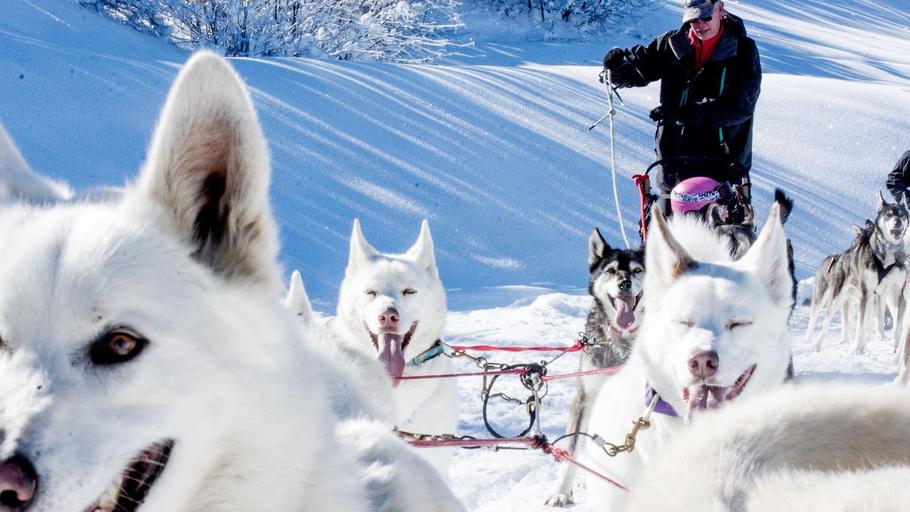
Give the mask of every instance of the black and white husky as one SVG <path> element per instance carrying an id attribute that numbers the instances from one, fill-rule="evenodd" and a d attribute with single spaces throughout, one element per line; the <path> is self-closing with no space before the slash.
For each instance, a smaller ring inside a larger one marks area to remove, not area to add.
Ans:
<path id="1" fill-rule="evenodd" d="M 580 371 L 623 365 L 628 357 L 641 320 L 643 283 L 645 272 L 644 249 L 614 249 L 606 241 L 598 229 L 594 228 L 589 237 L 588 261 L 590 274 L 588 290 L 594 300 L 587 318 L 585 333 L 595 345 L 585 350 L 580 359 Z M 586 431 L 589 411 L 607 375 L 593 375 L 579 378 L 566 432 L 570 433 Z M 573 503 L 572 493 L 576 474 L 574 464 L 562 464 L 556 488 L 546 503 L 553 506 L 561 507 Z M 571 452 L 576 452 L 578 437 L 572 436 L 568 448 Z"/>
<path id="2" fill-rule="evenodd" d="M 855 340 L 854 352 L 863 353 L 867 337 L 875 321 L 881 334 L 885 307 L 891 312 L 894 322 L 893 338 L 895 351 L 900 339 L 903 312 L 905 308 L 903 293 L 905 283 L 908 277 L 904 244 L 907 226 L 910 219 L 906 205 L 902 203 L 888 203 L 880 193 L 875 222 L 868 222 L 865 229 L 857 230 L 857 235 L 850 247 L 842 254 L 824 259 L 817 274 L 807 335 L 812 337 L 821 308 L 827 307 L 820 333 L 814 342 L 816 350 L 820 348 L 835 310 L 840 309 L 842 314 L 843 332 L 842 341 L 848 341 L 852 332 Z M 877 296 L 880 308 L 875 307 Z"/>

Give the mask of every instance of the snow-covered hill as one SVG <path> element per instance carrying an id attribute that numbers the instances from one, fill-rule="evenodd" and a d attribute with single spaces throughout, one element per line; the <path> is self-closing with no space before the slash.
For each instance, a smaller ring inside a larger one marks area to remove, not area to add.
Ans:
<path id="1" fill-rule="evenodd" d="M 572 343 L 586 313 L 586 237 L 592 226 L 601 226 L 612 243 L 621 244 L 610 179 L 607 129 L 586 130 L 607 108 L 606 95 L 596 80 L 598 62 L 606 47 L 630 45 L 672 27 L 679 19 L 679 2 L 669 2 L 638 25 L 596 42 L 544 41 L 517 27 L 494 23 L 476 29 L 477 52 L 434 65 L 411 66 L 296 59 L 235 59 L 233 63 L 250 85 L 274 157 L 273 196 L 281 226 L 285 267 L 300 269 L 318 310 L 331 314 L 347 256 L 347 242 L 353 218 L 360 217 L 367 237 L 382 251 L 404 250 L 416 236 L 420 219 L 429 218 L 451 307 L 447 338 L 456 342 Z M 765 75 L 756 120 L 754 177 L 758 210 L 762 221 L 774 187 L 781 186 L 796 198 L 796 210 L 786 228 L 794 243 L 799 278 L 810 277 L 823 256 L 843 249 L 851 237 L 851 225 L 871 216 L 886 173 L 910 143 L 910 18 L 903 0 L 726 1 L 729 11 L 743 15 L 761 50 Z M 149 135 L 167 89 L 188 54 L 83 10 L 64 0 L 0 1 L 0 119 L 37 170 L 71 182 L 77 189 L 120 183 L 141 165 Z M 471 511 L 541 510 L 556 464 L 536 453 L 464 451 L 458 454 L 451 477 L 457 492 Z M 620 206 L 628 233 L 633 236 L 639 201 L 629 178 L 652 161 L 653 127 L 646 114 L 656 103 L 657 87 L 625 91 L 616 121 Z M 832 341 L 822 353 L 809 352 L 802 340 L 807 311 L 799 307 L 793 321 L 798 379 L 857 378 L 871 382 L 889 381 L 895 369 L 887 342 L 872 343 L 866 356 L 854 356 Z M 573 389 L 571 383 L 552 384 L 542 418 L 548 434 L 560 433 Z M 462 432 L 480 435 L 478 381 L 463 381 Z M 518 427 L 523 417 L 502 412 L 504 428 Z M 553 369 L 570 370 L 576 362 L 566 355 Z"/>
<path id="2" fill-rule="evenodd" d="M 367 235 L 385 250 L 403 250 L 414 237 L 422 217 L 431 221 L 445 283 L 453 290 L 452 303 L 458 309 L 477 307 L 468 298 L 484 287 L 534 284 L 558 290 L 584 287 L 585 237 L 593 225 L 604 226 L 610 241 L 621 244 L 610 182 L 608 130 L 586 128 L 608 108 L 595 64 L 606 46 L 636 42 L 627 35 L 594 43 L 512 40 L 495 42 L 492 28 L 477 36 L 480 55 L 440 65 L 416 66 L 285 59 L 236 59 L 235 64 L 250 84 L 274 155 L 275 173 L 273 196 L 281 223 L 287 268 L 300 268 L 318 308 L 331 312 L 343 268 L 352 218 L 360 217 Z M 846 16 L 818 1 L 797 7 L 775 0 L 757 6 L 728 1 L 730 11 L 743 13 L 759 39 L 766 73 L 756 121 L 754 178 L 758 184 L 757 203 L 764 209 L 774 185 L 782 185 L 797 198 L 797 210 L 792 226 L 800 277 L 810 276 L 816 261 L 845 243 L 852 223 L 869 216 L 885 173 L 906 145 L 910 108 L 902 81 L 910 68 L 910 53 L 906 52 L 907 15 L 886 4 L 868 2 L 847 28 L 835 28 Z M 8 99 L 0 104 L 0 117 L 35 167 L 81 187 L 119 182 L 140 165 L 153 123 L 167 87 L 186 54 L 158 40 L 142 36 L 61 0 L 0 2 L 0 86 Z M 657 87 L 622 92 L 625 102 L 616 118 L 620 197 L 627 230 L 633 231 L 638 199 L 628 176 L 641 171 L 653 158 L 653 128 L 646 115 L 655 102 Z M 658 33 L 678 21 L 678 7 L 670 4 L 648 19 L 637 33 Z"/>

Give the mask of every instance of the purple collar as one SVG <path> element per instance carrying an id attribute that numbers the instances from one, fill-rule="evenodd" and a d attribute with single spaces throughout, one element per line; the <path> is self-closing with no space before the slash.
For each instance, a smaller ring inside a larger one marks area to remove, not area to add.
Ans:
<path id="1" fill-rule="evenodd" d="M 658 399 L 655 407 L 654 412 L 672 417 L 680 417 L 672 406 L 661 398 L 650 384 L 646 384 L 645 406 L 649 406 L 656 395 Z"/>

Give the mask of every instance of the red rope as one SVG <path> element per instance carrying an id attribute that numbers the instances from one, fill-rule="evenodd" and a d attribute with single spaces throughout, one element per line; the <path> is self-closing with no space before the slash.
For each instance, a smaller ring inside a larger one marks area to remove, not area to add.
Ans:
<path id="1" fill-rule="evenodd" d="M 563 461 L 573 464 L 599 478 L 628 493 L 628 488 L 605 475 L 581 463 L 568 452 L 548 443 L 538 436 L 526 437 L 491 439 L 461 439 L 439 440 L 421 440 L 407 441 L 413 446 L 419 448 L 450 447 L 471 447 L 498 446 L 506 444 L 522 444 L 534 449 L 540 449 L 545 453 L 550 455 L 557 461 Z"/>
<path id="2" fill-rule="evenodd" d="M 580 377 L 599 374 L 610 374 L 615 373 L 622 369 L 622 366 L 612 366 L 614 367 L 609 367 L 590 370 L 566 374 L 554 375 L 545 375 L 541 378 L 544 382 L 575 377 Z"/>
<path id="3" fill-rule="evenodd" d="M 482 377 L 489 376 L 515 374 L 523 374 L 527 371 L 523 369 L 508 369 L 506 370 L 499 370 L 483 372 L 463 373 L 440 374 L 432 375 L 421 375 L 396 377 L 395 380 L 401 381 L 408 380 L 419 380 L 443 378 L 451 378 L 477 376 Z"/>
<path id="4" fill-rule="evenodd" d="M 565 461 L 574 464 L 584 470 L 602 479 L 620 489 L 626 492 L 630 491 L 627 487 L 581 463 L 577 460 L 567 451 L 556 447 L 545 442 L 541 447 L 544 452 L 553 456 L 556 461 Z"/>
<path id="5" fill-rule="evenodd" d="M 575 344 L 569 347 L 529 346 L 505 346 L 483 345 L 450 345 L 454 350 L 461 351 L 493 351 L 516 352 L 539 351 L 570 352 L 576 352 L 583 349 L 584 345 L 580 340 L 576 340 Z"/>
<path id="6" fill-rule="evenodd" d="M 422 440 L 408 441 L 412 446 L 420 448 L 447 447 L 470 447 L 497 446 L 505 444 L 523 444 L 536 449 L 540 443 L 539 438 L 535 437 L 520 437 L 518 438 L 480 439 L 463 439 L 441 440 Z"/>

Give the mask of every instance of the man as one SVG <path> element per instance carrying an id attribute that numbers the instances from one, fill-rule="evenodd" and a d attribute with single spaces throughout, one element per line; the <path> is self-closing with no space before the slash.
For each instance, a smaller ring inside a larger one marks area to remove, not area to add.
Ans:
<path id="1" fill-rule="evenodd" d="M 910 188 L 910 149 L 901 156 L 894 168 L 889 174 L 886 182 L 886 186 L 897 202 L 902 202 L 907 195 Z"/>
<path id="2" fill-rule="evenodd" d="M 743 200 L 750 201 L 748 182 L 752 159 L 752 122 L 755 106 L 760 92 L 761 70 L 758 51 L 754 41 L 748 37 L 742 20 L 726 11 L 721 0 L 686 0 L 682 27 L 662 35 L 646 46 L 638 45 L 629 49 L 613 48 L 604 57 L 604 67 L 610 71 L 613 84 L 618 87 L 639 87 L 661 79 L 660 104 L 649 116 L 658 123 L 656 135 L 657 157 L 663 161 L 660 171 L 653 179 L 664 200 L 678 182 L 691 177 L 704 176 L 742 188 Z M 665 214 L 670 215 L 669 201 L 660 201 Z"/>

